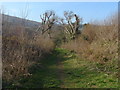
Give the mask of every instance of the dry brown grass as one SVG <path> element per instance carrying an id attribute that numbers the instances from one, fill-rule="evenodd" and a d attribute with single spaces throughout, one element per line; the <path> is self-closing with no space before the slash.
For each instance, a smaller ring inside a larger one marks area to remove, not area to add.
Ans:
<path id="1" fill-rule="evenodd" d="M 24 30 L 23 37 L 20 32 L 19 35 L 17 35 L 18 33 L 17 34 L 13 34 L 13 32 L 16 33 L 13 31 L 16 31 L 15 28 L 11 28 L 14 30 L 8 33 L 6 31 L 3 35 L 3 49 L 2 47 L 3 54 L 2 58 L 3 62 L 3 81 L 7 81 L 8 82 L 12 80 L 15 80 L 21 76 L 27 76 L 32 75 L 28 72 L 28 68 L 39 60 L 41 60 L 41 56 L 42 58 L 44 54 L 49 53 L 53 50 L 54 46 L 54 44 L 52 40 L 47 37 L 42 37 L 44 36 L 39 35 L 34 39 L 31 37 L 35 37 L 36 36 L 31 36 L 27 35 L 26 34 Z M 21 32 L 22 31 L 18 31 L 22 29 L 18 28 L 20 29 L 17 31 Z M 29 38 L 30 36 L 31 38 Z"/>
<path id="2" fill-rule="evenodd" d="M 52 50 L 53 50 L 54 46 L 54 44 L 52 40 L 48 37 L 46 37 L 42 35 L 38 36 L 35 38 L 35 41 L 33 41 L 34 44 L 40 47 L 43 52 L 48 53 Z"/>

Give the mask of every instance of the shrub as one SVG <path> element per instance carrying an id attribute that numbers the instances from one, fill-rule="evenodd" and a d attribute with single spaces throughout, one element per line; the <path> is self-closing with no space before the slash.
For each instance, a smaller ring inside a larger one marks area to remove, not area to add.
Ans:
<path id="1" fill-rule="evenodd" d="M 3 57 L 2 56 L 3 64 L 3 84 L 6 84 L 10 82 L 10 81 L 14 81 L 12 83 L 16 80 L 20 78 L 19 77 L 23 76 L 27 76 L 32 75 L 28 72 L 28 68 L 32 66 L 34 64 L 39 60 L 40 61 L 44 54 L 49 53 L 53 50 L 54 46 L 54 44 L 52 40 L 47 37 L 39 36 L 35 34 L 31 35 L 33 36 L 27 35 L 25 34 L 27 34 L 25 30 L 22 34 L 24 35 L 21 35 L 13 34 L 13 31 L 14 31 L 16 31 L 14 27 L 13 26 L 13 30 L 12 32 L 9 31 L 9 33 L 2 31 L 4 32 L 3 37 L 3 45 L 2 49 Z M 21 30 L 23 29 L 18 29 Z M 7 29 L 9 30 L 11 29 Z M 35 37 L 37 38 L 34 38 Z M 4 83 L 5 82 L 7 83 Z"/>

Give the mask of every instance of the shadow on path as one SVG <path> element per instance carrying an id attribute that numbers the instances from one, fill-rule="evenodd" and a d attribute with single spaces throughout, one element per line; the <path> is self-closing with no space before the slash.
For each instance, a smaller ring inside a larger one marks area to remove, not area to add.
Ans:
<path id="1" fill-rule="evenodd" d="M 54 87 L 63 88 L 64 86 L 64 72 L 63 68 L 64 68 L 62 64 L 63 61 L 68 60 L 68 58 L 63 57 L 67 54 L 66 51 L 56 48 L 58 49 L 56 49 L 50 54 L 49 55 L 45 55 L 45 57 L 36 64 L 32 66 L 29 70 L 29 72 L 33 75 L 27 78 L 22 78 L 19 82 L 21 87 L 30 88 L 56 88 Z"/>

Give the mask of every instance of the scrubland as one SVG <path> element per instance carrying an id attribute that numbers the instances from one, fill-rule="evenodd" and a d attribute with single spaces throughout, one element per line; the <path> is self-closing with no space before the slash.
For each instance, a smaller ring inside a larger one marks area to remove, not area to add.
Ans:
<path id="1" fill-rule="evenodd" d="M 114 88 L 118 87 L 117 82 L 117 78 L 119 77 L 118 72 L 118 46 L 119 48 L 118 41 L 118 23 L 117 18 L 118 18 L 117 14 L 115 14 L 105 20 L 103 21 L 105 22 L 99 22 L 102 24 L 96 24 L 96 22 L 87 24 L 84 24 L 83 28 L 80 32 L 80 33 L 77 37 L 67 40 L 66 35 L 64 32 L 64 27 L 66 27 L 66 25 L 60 26 L 60 25 L 53 28 L 52 32 L 51 36 L 50 38 L 46 32 L 43 36 L 39 31 L 32 30 L 22 26 L 23 25 L 15 26 L 11 26 L 9 23 L 5 22 L 3 23 L 2 48 L 3 76 L 3 87 L 14 87 L 14 86 L 31 88 L 34 87 L 43 87 L 41 88 L 47 87 L 47 88 L 51 87 L 55 87 L 80 88 L 80 87 L 85 88 L 90 88 L 105 87 L 110 88 L 108 87 Z M 36 84 L 39 82 L 40 86 Z M 73 35 L 75 34 L 70 34 Z M 64 74 L 59 74 L 62 73 Z"/>

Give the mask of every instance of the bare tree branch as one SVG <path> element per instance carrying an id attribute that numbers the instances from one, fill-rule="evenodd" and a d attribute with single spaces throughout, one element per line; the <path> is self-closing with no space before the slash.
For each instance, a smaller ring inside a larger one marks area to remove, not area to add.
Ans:
<path id="1" fill-rule="evenodd" d="M 56 20 L 55 13 L 52 11 L 47 11 L 42 15 L 40 15 L 40 19 L 42 20 L 41 26 L 39 26 L 37 30 L 41 29 L 42 34 L 46 33 L 44 32 L 48 32 L 48 34 L 50 34 L 52 26 L 53 26 Z"/>

